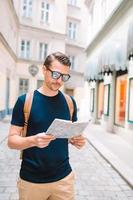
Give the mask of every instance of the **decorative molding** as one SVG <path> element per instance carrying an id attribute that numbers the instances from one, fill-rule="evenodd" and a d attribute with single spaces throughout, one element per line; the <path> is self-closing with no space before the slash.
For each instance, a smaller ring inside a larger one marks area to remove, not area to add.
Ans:
<path id="1" fill-rule="evenodd" d="M 24 29 L 25 30 L 39 32 L 41 34 L 42 33 L 47 35 L 51 37 L 52 35 L 52 38 L 63 39 L 67 38 L 66 37 L 66 33 L 62 34 L 64 33 L 55 32 L 50 30 L 48 30 L 41 28 L 36 27 L 28 25 L 20 24 L 20 31 Z"/>
<path id="2" fill-rule="evenodd" d="M 73 16 L 67 15 L 67 21 L 71 21 L 79 24 L 81 21 L 81 19 Z"/>
<path id="3" fill-rule="evenodd" d="M 84 50 L 86 49 L 75 41 L 72 41 L 68 39 L 67 38 L 66 45 L 67 46 L 80 50 Z"/>
<path id="4" fill-rule="evenodd" d="M 19 19 L 17 14 L 16 13 L 16 9 L 15 11 L 13 0 L 9 0 L 8 3 L 9 1 L 9 5 L 11 9 L 16 23 L 17 27 L 19 27 Z"/>
<path id="5" fill-rule="evenodd" d="M 67 6 L 72 8 L 73 9 L 77 9 L 79 11 L 81 9 L 78 5 L 74 5 L 67 3 Z M 68 7 L 68 9 L 69 9 L 69 8 Z"/>
<path id="6" fill-rule="evenodd" d="M 24 63 L 31 64 L 40 65 L 44 62 L 42 61 L 40 61 L 29 59 L 18 57 L 17 59 L 17 63 Z"/>
<path id="7" fill-rule="evenodd" d="M 11 56 L 15 61 L 17 61 L 17 57 L 13 50 L 12 49 L 9 45 L 4 37 L 0 31 L 0 40 L 3 45 L 7 50 Z"/>

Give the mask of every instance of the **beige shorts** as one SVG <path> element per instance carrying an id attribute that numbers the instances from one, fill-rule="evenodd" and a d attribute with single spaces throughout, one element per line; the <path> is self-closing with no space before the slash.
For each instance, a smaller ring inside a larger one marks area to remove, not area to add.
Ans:
<path id="1" fill-rule="evenodd" d="M 25 181 L 21 179 L 19 179 L 18 184 L 19 196 L 19 200 L 74 200 L 74 174 L 72 171 L 69 175 L 62 179 L 58 181 L 50 183 L 38 184 Z"/>

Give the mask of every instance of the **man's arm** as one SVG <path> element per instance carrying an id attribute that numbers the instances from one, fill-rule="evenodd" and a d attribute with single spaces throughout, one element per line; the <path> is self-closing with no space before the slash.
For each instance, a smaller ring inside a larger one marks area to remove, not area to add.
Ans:
<path id="1" fill-rule="evenodd" d="M 23 129 L 23 127 L 15 126 L 16 125 L 11 125 L 10 128 L 8 138 L 8 144 L 9 148 L 13 149 L 22 150 L 32 147 L 36 146 L 40 148 L 43 148 L 48 146 L 51 141 L 55 139 L 54 136 L 50 135 L 46 135 L 43 133 L 39 133 L 39 134 L 27 137 L 23 137 L 22 138 L 21 133 Z"/>

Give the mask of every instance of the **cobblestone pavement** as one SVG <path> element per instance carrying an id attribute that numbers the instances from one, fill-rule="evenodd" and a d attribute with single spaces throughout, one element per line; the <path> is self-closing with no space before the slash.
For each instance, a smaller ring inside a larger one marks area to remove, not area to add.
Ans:
<path id="1" fill-rule="evenodd" d="M 76 178 L 76 200 L 133 200 L 133 191 L 119 175 L 101 156 L 88 142 L 85 147 L 81 150 L 77 150 L 76 148 L 72 147 L 70 149 L 70 155 L 71 159 L 70 160 L 76 175 L 75 180 Z M 0 200 L 18 200 L 18 196 L 16 186 L 16 182 L 18 177 L 19 165 L 20 167 L 19 152 L 17 151 L 8 149 L 6 143 L 7 143 L 6 138 L 1 140 L 1 131 L 6 133 L 8 126 L 4 124 L 1 128 L 2 123 L 0 123 Z"/>

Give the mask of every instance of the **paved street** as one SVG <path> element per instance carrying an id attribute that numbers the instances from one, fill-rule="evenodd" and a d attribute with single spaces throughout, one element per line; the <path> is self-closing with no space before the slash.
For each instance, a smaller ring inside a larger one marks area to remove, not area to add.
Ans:
<path id="1" fill-rule="evenodd" d="M 70 152 L 71 162 L 74 170 L 76 174 L 76 200 L 133 200 L 133 191 L 119 175 L 101 156 L 88 142 L 85 148 L 78 150 L 72 147 L 71 146 Z M 6 138 L 5 138 L 7 134 L 8 124 L 0 122 L 0 200 L 18 200 L 16 185 L 16 181 L 18 176 L 19 165 L 20 166 L 19 154 L 17 151 L 8 149 L 6 143 Z"/>

